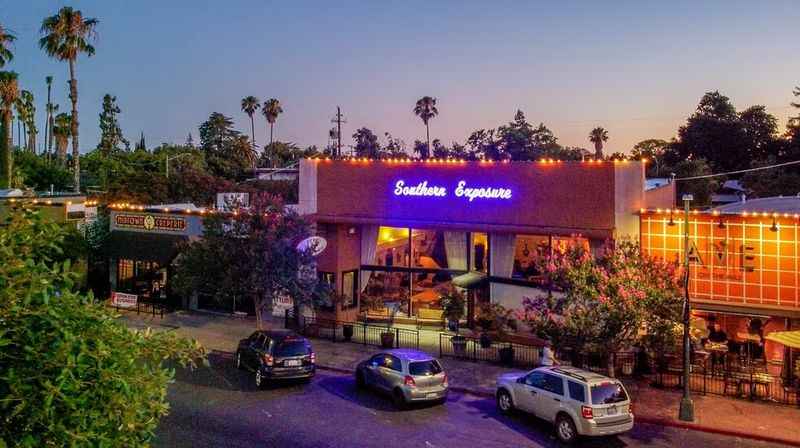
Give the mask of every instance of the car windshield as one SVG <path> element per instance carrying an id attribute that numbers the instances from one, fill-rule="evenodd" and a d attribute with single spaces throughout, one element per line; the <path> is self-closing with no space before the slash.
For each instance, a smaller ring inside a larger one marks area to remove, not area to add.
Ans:
<path id="1" fill-rule="evenodd" d="M 591 396 L 593 404 L 608 404 L 626 401 L 628 398 L 626 393 L 621 384 L 610 382 L 600 384 L 591 386 Z"/>
<path id="2" fill-rule="evenodd" d="M 300 356 L 310 354 L 310 349 L 304 341 L 300 340 L 296 340 L 294 341 L 285 341 L 279 344 L 275 349 L 275 356 L 280 357 Z"/>
<path id="3" fill-rule="evenodd" d="M 442 372 L 442 368 L 436 360 L 428 360 L 430 361 L 413 362 L 409 364 L 409 373 L 413 376 L 430 376 L 438 374 Z"/>

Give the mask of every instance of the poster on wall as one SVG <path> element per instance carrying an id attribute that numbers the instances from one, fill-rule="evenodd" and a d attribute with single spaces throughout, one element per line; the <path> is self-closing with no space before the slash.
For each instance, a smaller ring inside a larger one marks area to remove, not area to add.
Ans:
<path id="1" fill-rule="evenodd" d="M 134 308 L 137 306 L 137 302 L 138 296 L 134 294 L 123 293 L 119 292 L 112 292 L 111 305 L 121 308 Z"/>
<path id="2" fill-rule="evenodd" d="M 285 315 L 286 310 L 292 310 L 294 303 L 292 297 L 287 294 L 277 295 L 274 299 L 273 297 L 272 312 L 273 316 L 282 317 Z"/>

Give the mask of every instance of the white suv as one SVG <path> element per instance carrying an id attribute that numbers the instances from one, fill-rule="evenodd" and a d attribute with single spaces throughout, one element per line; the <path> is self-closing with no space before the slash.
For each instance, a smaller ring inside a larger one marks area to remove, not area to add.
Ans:
<path id="1" fill-rule="evenodd" d="M 555 424 L 557 437 L 564 443 L 570 443 L 580 436 L 597 436 L 618 434 L 631 430 L 634 424 L 634 418 L 628 393 L 620 381 L 591 372 L 571 367 L 541 367 L 524 374 L 508 374 L 500 376 L 496 383 L 496 392 L 497 406 L 502 413 L 509 413 L 515 410 L 525 411 Z"/>

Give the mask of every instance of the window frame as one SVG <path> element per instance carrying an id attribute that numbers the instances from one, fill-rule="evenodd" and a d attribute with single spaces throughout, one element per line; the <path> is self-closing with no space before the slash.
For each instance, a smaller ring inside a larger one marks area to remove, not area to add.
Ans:
<path id="1" fill-rule="evenodd" d="M 571 380 L 567 379 L 567 390 L 569 399 L 576 401 L 583 404 L 587 403 L 586 398 L 587 400 L 587 386 L 578 382 Z M 580 389 L 582 397 L 577 397 L 573 396 L 573 385 Z"/>

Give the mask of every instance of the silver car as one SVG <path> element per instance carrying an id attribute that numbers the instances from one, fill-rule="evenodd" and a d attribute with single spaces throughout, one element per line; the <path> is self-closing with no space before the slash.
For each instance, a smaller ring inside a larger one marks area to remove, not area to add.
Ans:
<path id="1" fill-rule="evenodd" d="M 422 402 L 431 401 L 442 403 L 446 401 L 448 390 L 448 380 L 447 376 L 438 360 L 423 351 L 405 349 L 396 349 L 381 352 L 358 364 L 355 373 L 356 385 L 361 388 L 370 387 L 391 395 L 396 406 L 402 408 L 413 402 Z"/>
<path id="2" fill-rule="evenodd" d="M 623 384 L 618 380 L 584 370 L 571 367 L 542 367 L 523 374 L 518 373 L 501 375 L 497 380 L 496 400 L 499 409 L 503 414 L 516 410 L 524 411 L 555 424 L 556 434 L 563 443 L 570 443 L 580 436 L 603 436 L 617 434 L 632 430 L 634 423 L 631 402 Z"/>

